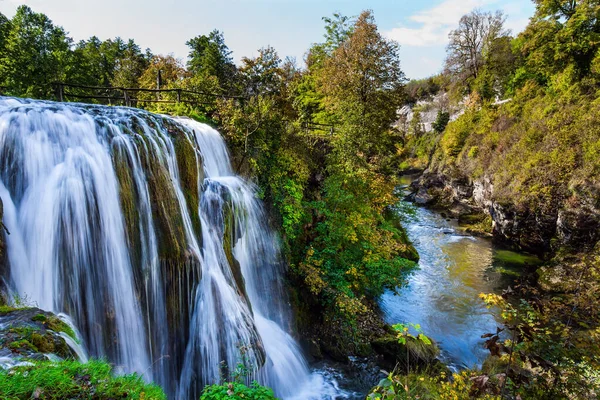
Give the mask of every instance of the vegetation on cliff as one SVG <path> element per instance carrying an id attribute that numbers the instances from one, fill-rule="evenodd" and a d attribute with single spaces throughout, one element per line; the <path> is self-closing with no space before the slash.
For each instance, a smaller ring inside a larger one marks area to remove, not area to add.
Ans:
<path id="1" fill-rule="evenodd" d="M 326 20 L 326 42 L 312 46 L 308 54 L 306 70 L 300 70 L 287 60 L 282 62 L 273 49 L 261 49 L 256 59 L 244 59 L 240 69 L 241 81 L 251 83 L 245 90 L 252 98 L 242 107 L 234 101 L 219 101 L 214 117 L 229 141 L 238 165 L 250 175 L 256 176 L 264 196 L 282 228 L 283 240 L 291 266 L 290 277 L 297 285 L 296 298 L 301 325 L 331 356 L 343 358 L 348 354 L 367 354 L 371 352 L 371 342 L 377 334 L 368 321 L 373 318 L 373 300 L 387 288 L 393 289 L 402 284 L 404 274 L 413 267 L 416 254 L 399 225 L 386 210 L 396 202 L 394 170 L 397 162 L 394 131 L 390 128 L 403 97 L 403 75 L 400 69 L 396 44 L 385 39 L 379 34 L 371 13 L 365 12 L 355 20 L 339 15 Z"/>
<path id="2" fill-rule="evenodd" d="M 596 311 L 598 276 L 598 178 L 599 168 L 598 71 L 600 26 L 598 22 L 600 4 L 596 1 L 560 1 L 538 0 L 535 14 L 524 32 L 513 38 L 502 29 L 502 16 L 475 12 L 462 18 L 458 31 L 451 33 L 447 69 L 440 77 L 412 84 L 421 100 L 445 92 L 452 103 L 461 101 L 464 111 L 441 132 L 413 129 L 407 132 L 407 144 L 403 151 L 406 166 L 414 165 L 427 169 L 417 196 L 425 203 L 435 202 L 460 214 L 477 210 L 487 214 L 496 235 L 514 245 L 542 254 L 546 260 L 545 265 L 500 296 L 483 294 L 483 299 L 492 307 L 500 307 L 505 333 L 491 332 L 486 343 L 491 355 L 480 371 L 470 371 L 456 377 L 452 386 L 463 385 L 459 398 L 593 398 L 598 391 L 599 352 L 597 338 L 600 321 Z M 465 26 L 481 26 L 482 47 L 470 53 L 471 58 L 461 58 L 464 34 L 473 34 Z"/>

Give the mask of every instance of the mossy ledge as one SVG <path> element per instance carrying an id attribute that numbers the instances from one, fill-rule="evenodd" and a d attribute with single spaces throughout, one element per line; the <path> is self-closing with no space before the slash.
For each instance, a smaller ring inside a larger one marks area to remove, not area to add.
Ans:
<path id="1" fill-rule="evenodd" d="M 75 354 L 60 334 L 64 333 L 76 341 L 77 337 L 71 327 L 54 314 L 43 311 L 37 308 L 5 306 L 0 307 L 0 353 L 16 361 L 45 360 L 47 354 L 53 354 L 65 360 L 75 360 Z"/>

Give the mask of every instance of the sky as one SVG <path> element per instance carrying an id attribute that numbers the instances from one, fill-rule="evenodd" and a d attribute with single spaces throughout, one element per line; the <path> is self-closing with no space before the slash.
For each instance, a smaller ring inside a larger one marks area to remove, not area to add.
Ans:
<path id="1" fill-rule="evenodd" d="M 322 17 L 338 12 L 350 16 L 358 15 L 364 9 L 372 9 L 382 35 L 400 42 L 401 65 L 408 78 L 415 79 L 427 77 L 437 73 L 442 69 L 449 32 L 457 27 L 460 17 L 476 8 L 488 11 L 503 10 L 508 17 L 506 26 L 516 34 L 523 29 L 534 12 L 532 0 L 273 0 L 0 0 L 0 12 L 11 18 L 19 5 L 26 4 L 35 11 L 45 13 L 54 23 L 63 27 L 75 41 L 86 39 L 93 35 L 106 39 L 119 36 L 125 39 L 133 38 L 143 49 L 149 48 L 156 54 L 172 54 L 185 61 L 189 52 L 185 42 L 191 38 L 218 29 L 224 33 L 226 43 L 233 52 L 234 59 L 238 62 L 244 56 L 255 56 L 257 49 L 269 45 L 274 47 L 282 58 L 294 56 L 301 65 L 305 53 L 312 43 L 322 42 L 324 31 Z"/>

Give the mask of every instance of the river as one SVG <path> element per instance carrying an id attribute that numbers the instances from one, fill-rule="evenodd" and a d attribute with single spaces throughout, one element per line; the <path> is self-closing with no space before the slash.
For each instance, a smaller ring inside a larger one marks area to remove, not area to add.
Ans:
<path id="1" fill-rule="evenodd" d="M 487 309 L 479 297 L 479 293 L 497 293 L 509 286 L 524 264 L 536 261 L 533 257 L 513 252 L 497 245 L 490 239 L 472 236 L 459 227 L 456 221 L 447 219 L 440 213 L 402 201 L 396 209 L 409 236 L 420 256 L 418 267 L 408 278 L 408 284 L 396 293 L 389 291 L 382 296 L 380 303 L 386 323 L 419 323 L 424 333 L 435 340 L 440 346 L 442 359 L 453 371 L 480 366 L 489 353 L 484 349 L 482 335 L 486 333 L 495 332 L 500 323 L 495 310 Z M 404 177 L 402 182 L 405 187 L 411 182 L 410 177 Z"/>

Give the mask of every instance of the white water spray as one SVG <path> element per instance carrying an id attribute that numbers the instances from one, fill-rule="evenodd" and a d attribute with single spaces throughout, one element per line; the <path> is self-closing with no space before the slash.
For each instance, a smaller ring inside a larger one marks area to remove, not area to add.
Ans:
<path id="1" fill-rule="evenodd" d="M 229 377 L 242 364 L 250 376 L 273 389 L 282 398 L 314 398 L 333 397 L 332 386 L 311 374 L 299 346 L 290 333 L 291 318 L 282 279 L 284 271 L 276 238 L 268 226 L 267 218 L 254 186 L 234 175 L 222 136 L 206 125 L 183 119 L 176 120 L 130 109 L 0 98 L 0 196 L 4 202 L 5 222 L 11 233 L 7 238 L 11 283 L 15 290 L 49 311 L 69 314 L 80 331 L 90 356 L 107 357 L 127 372 L 136 372 L 162 385 L 172 398 L 197 398 L 205 384 L 218 383 L 222 376 Z"/>

